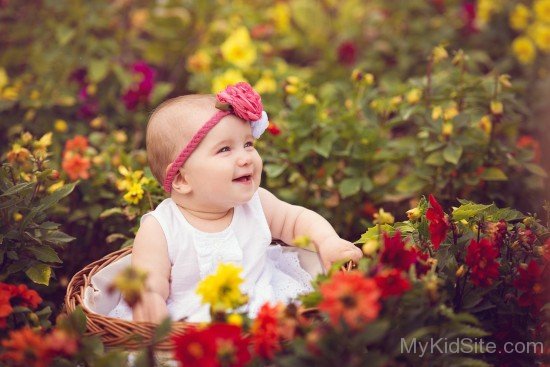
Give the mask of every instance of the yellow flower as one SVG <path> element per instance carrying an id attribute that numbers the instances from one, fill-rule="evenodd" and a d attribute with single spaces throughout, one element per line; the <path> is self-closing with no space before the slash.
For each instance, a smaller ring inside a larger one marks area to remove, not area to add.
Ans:
<path id="1" fill-rule="evenodd" d="M 96 117 L 90 121 L 90 127 L 92 127 L 94 129 L 99 129 L 105 126 L 105 117 L 101 116 L 98 116 Z"/>
<path id="2" fill-rule="evenodd" d="M 536 51 L 535 46 L 529 38 L 524 36 L 520 36 L 515 39 L 512 44 L 512 49 L 514 54 L 520 63 L 525 64 L 531 64 L 536 56 Z"/>
<path id="3" fill-rule="evenodd" d="M 272 93 L 276 91 L 277 89 L 277 83 L 275 79 L 273 78 L 271 73 L 266 72 L 262 76 L 256 83 L 254 87 L 255 90 L 261 95 L 261 94 Z"/>
<path id="4" fill-rule="evenodd" d="M 235 309 L 247 303 L 248 297 L 241 292 L 240 286 L 244 281 L 240 275 L 241 268 L 232 264 L 220 264 L 217 269 L 216 273 L 208 276 L 199 283 L 196 292 L 202 299 L 202 304 L 209 304 L 213 310 L 219 311 L 231 309 Z"/>
<path id="5" fill-rule="evenodd" d="M 7 160 L 12 163 L 15 162 L 24 163 L 29 159 L 30 155 L 30 151 L 19 144 L 16 143 L 12 145 L 12 149 L 7 153 Z"/>
<path id="6" fill-rule="evenodd" d="M 143 198 L 144 192 L 144 191 L 141 184 L 137 182 L 134 182 L 130 187 L 127 192 L 123 197 L 124 200 L 130 204 L 138 204 L 141 199 Z"/>
<path id="7" fill-rule="evenodd" d="M 458 110 L 456 106 L 452 106 L 450 107 L 445 109 L 443 113 L 443 116 L 444 120 L 451 120 L 459 114 Z"/>
<path id="8" fill-rule="evenodd" d="M 54 123 L 54 129 L 58 132 L 63 133 L 67 132 L 68 128 L 67 122 L 64 120 L 60 119 L 56 119 Z"/>
<path id="9" fill-rule="evenodd" d="M 453 129 L 453 124 L 450 122 L 444 122 L 442 126 L 442 135 L 445 137 L 452 135 Z"/>
<path id="10" fill-rule="evenodd" d="M 22 220 L 23 219 L 23 215 L 21 213 L 17 212 L 16 211 L 13 215 L 13 220 L 16 222 L 18 222 Z"/>
<path id="11" fill-rule="evenodd" d="M 19 92 L 17 88 L 13 87 L 7 87 L 5 88 L 4 88 L 0 97 L 5 100 L 12 101 L 13 101 L 17 99 L 19 95 Z"/>
<path id="12" fill-rule="evenodd" d="M 142 292 L 146 290 L 146 282 L 148 275 L 144 270 L 139 269 L 129 266 L 123 270 L 114 278 L 113 282 L 109 288 L 110 293 L 115 289 L 119 290 L 123 299 L 132 307 L 141 299 Z"/>
<path id="13" fill-rule="evenodd" d="M 362 249 L 363 253 L 368 256 L 372 255 L 379 249 L 380 245 L 379 241 L 373 239 L 369 239 L 371 240 L 368 240 L 363 244 Z"/>
<path id="14" fill-rule="evenodd" d="M 538 0 L 533 4 L 534 11 L 538 20 L 545 22 L 550 23 L 550 0 Z"/>
<path id="15" fill-rule="evenodd" d="M 304 96 L 304 100 L 303 100 L 305 104 L 312 105 L 317 103 L 317 101 L 316 97 L 312 94 L 309 94 L 309 93 Z"/>
<path id="16" fill-rule="evenodd" d="M 512 84 L 510 80 L 510 75 L 506 74 L 501 74 L 498 79 L 500 84 L 505 87 L 509 88 L 512 87 Z"/>
<path id="17" fill-rule="evenodd" d="M 390 213 L 389 212 L 385 212 L 383 208 L 380 208 L 378 213 L 373 214 L 374 219 L 373 223 L 382 225 L 383 224 L 393 224 L 395 220 L 394 216 Z"/>
<path id="18" fill-rule="evenodd" d="M 244 27 L 239 27 L 231 34 L 221 46 L 222 55 L 224 59 L 240 68 L 248 68 L 256 59 L 257 54 L 255 46 L 251 41 L 248 30 Z"/>
<path id="19" fill-rule="evenodd" d="M 55 183 L 48 187 L 47 191 L 48 193 L 52 193 L 58 190 L 62 187 L 63 187 L 65 183 L 64 180 L 62 180 L 60 181 Z"/>
<path id="20" fill-rule="evenodd" d="M 21 135 L 21 139 L 24 144 L 27 144 L 31 142 L 33 138 L 32 134 L 28 132 L 26 132 Z"/>
<path id="21" fill-rule="evenodd" d="M 187 61 L 187 69 L 192 72 L 206 72 L 210 70 L 212 60 L 209 54 L 203 50 L 199 50 L 194 54 L 189 57 Z"/>
<path id="22" fill-rule="evenodd" d="M 299 236 L 293 239 L 293 245 L 300 248 L 306 248 L 310 245 L 311 241 L 311 240 L 308 236 L 304 235 L 300 236 Z"/>
<path id="23" fill-rule="evenodd" d="M 277 2 L 274 6 L 269 9 L 268 12 L 270 14 L 270 18 L 273 20 L 276 30 L 282 33 L 286 33 L 290 28 L 290 8 L 288 4 L 284 2 Z"/>
<path id="24" fill-rule="evenodd" d="M 127 140 L 127 136 L 125 132 L 121 130 L 118 130 L 114 132 L 114 138 L 117 143 L 125 143 Z"/>
<path id="25" fill-rule="evenodd" d="M 442 115 L 443 111 L 441 106 L 435 106 L 432 111 L 432 112 L 431 116 L 433 120 L 435 120 L 439 119 Z"/>
<path id="26" fill-rule="evenodd" d="M 522 4 L 517 4 L 510 14 L 509 19 L 509 23 L 512 28 L 516 30 L 524 30 L 528 26 L 531 15 L 529 8 Z"/>
<path id="27" fill-rule="evenodd" d="M 432 57 L 434 64 L 436 64 L 445 59 L 448 58 L 448 53 L 445 48 L 441 45 L 436 47 L 432 50 Z"/>
<path id="28" fill-rule="evenodd" d="M 290 84 L 285 86 L 285 92 L 288 94 L 292 95 L 297 93 L 298 91 L 298 89 L 296 85 L 292 85 Z"/>
<path id="29" fill-rule="evenodd" d="M 479 26 L 482 28 L 488 23 L 491 17 L 494 13 L 498 13 L 502 9 L 502 5 L 499 0 L 479 0 L 477 5 L 476 14 L 476 20 Z"/>
<path id="30" fill-rule="evenodd" d="M 242 315 L 234 313 L 232 314 L 230 314 L 227 318 L 227 323 L 232 325 L 241 326 L 242 326 L 243 322 L 243 318 Z"/>
<path id="31" fill-rule="evenodd" d="M 6 86 L 9 82 L 9 78 L 6 71 L 3 67 L 0 67 L 0 90 Z"/>
<path id="32" fill-rule="evenodd" d="M 395 96 L 391 98 L 390 101 L 389 100 L 391 106 L 394 107 L 401 103 L 403 99 L 401 96 Z"/>
<path id="33" fill-rule="evenodd" d="M 300 82 L 300 78 L 299 78 L 296 76 L 289 76 L 286 78 L 286 82 L 289 84 L 294 85 L 298 85 Z"/>
<path id="34" fill-rule="evenodd" d="M 121 165 L 118 168 L 119 173 L 125 178 L 121 180 L 117 180 L 116 184 L 117 188 L 121 191 L 128 190 L 132 187 L 132 185 L 136 183 L 140 185 L 145 185 L 149 183 L 149 179 L 147 177 L 143 177 L 143 171 L 139 170 L 133 171 Z"/>
<path id="35" fill-rule="evenodd" d="M 420 218 L 421 213 L 420 208 L 416 207 L 406 211 L 406 213 L 409 220 L 410 221 L 415 221 Z"/>
<path id="36" fill-rule="evenodd" d="M 534 28 L 533 36 L 535 43 L 538 48 L 544 52 L 550 52 L 550 26 L 543 24 L 536 24 Z"/>
<path id="37" fill-rule="evenodd" d="M 38 100 L 40 97 L 40 92 L 36 90 L 32 90 L 29 97 L 32 100 Z"/>
<path id="38" fill-rule="evenodd" d="M 498 101 L 491 101 L 490 104 L 490 109 L 492 114 L 497 115 L 501 115 L 503 112 L 503 106 L 502 102 Z"/>
<path id="39" fill-rule="evenodd" d="M 235 69 L 229 69 L 222 74 L 215 77 L 212 82 L 212 92 L 217 93 L 221 91 L 231 84 L 235 84 L 242 81 L 246 81 L 246 80 L 240 71 Z"/>
<path id="40" fill-rule="evenodd" d="M 488 135 L 490 135 L 492 128 L 492 122 L 489 116 L 486 115 L 482 117 L 478 123 L 478 126 Z"/>
<path id="41" fill-rule="evenodd" d="M 407 93 L 406 98 L 407 102 L 411 104 L 415 104 L 418 103 L 422 95 L 422 91 L 420 89 L 416 88 L 414 88 Z"/>

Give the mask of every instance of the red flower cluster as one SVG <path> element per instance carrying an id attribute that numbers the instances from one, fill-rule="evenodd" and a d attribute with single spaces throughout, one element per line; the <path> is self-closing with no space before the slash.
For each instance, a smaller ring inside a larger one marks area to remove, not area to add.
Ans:
<path id="1" fill-rule="evenodd" d="M 387 298 L 391 296 L 398 296 L 402 294 L 411 288 L 410 282 L 403 276 L 403 272 L 397 269 L 386 269 L 377 274 L 374 278 L 374 280 L 381 292 L 381 298 L 383 299 Z"/>
<path id="2" fill-rule="evenodd" d="M 0 356 L 0 362 L 4 362 L 9 366 L 48 367 L 54 358 L 61 356 L 69 357 L 75 354 L 78 350 L 78 343 L 76 339 L 69 335 L 64 331 L 59 329 L 53 330 L 50 334 L 44 335 L 35 332 L 28 327 L 10 332 L 8 338 L 2 341 L 4 351 Z"/>
<path id="3" fill-rule="evenodd" d="M 490 236 L 493 242 L 499 249 L 502 245 L 507 233 L 507 222 L 501 219 L 498 223 L 488 223 L 486 226 L 486 232 L 488 236 Z"/>
<path id="4" fill-rule="evenodd" d="M 135 110 L 137 106 L 140 102 L 147 103 L 154 87 L 155 70 L 144 61 L 137 61 L 130 67 L 134 77 L 137 81 L 133 84 L 130 87 L 124 94 L 122 98 L 124 104 L 128 110 Z"/>
<path id="5" fill-rule="evenodd" d="M 342 65 L 350 66 L 356 63 L 357 57 L 357 46 L 353 42 L 349 41 L 345 41 L 339 45 L 337 52 L 338 56 L 338 60 Z"/>
<path id="6" fill-rule="evenodd" d="M 545 276 L 542 270 L 535 260 L 531 260 L 526 268 L 520 267 L 518 269 L 518 277 L 513 284 L 522 293 L 518 299 L 518 304 L 522 307 L 531 307 L 534 312 L 538 312 L 543 305 L 548 301 L 548 293 L 544 283 L 544 279 L 548 279 L 548 274 Z"/>
<path id="7" fill-rule="evenodd" d="M 320 290 L 322 296 L 322 300 L 319 305 L 319 310 L 328 314 L 331 324 L 336 327 L 341 327 L 342 320 L 349 327 L 353 329 L 361 328 L 365 324 L 377 318 L 381 306 L 379 302 L 381 292 L 376 283 L 373 279 L 365 278 L 360 272 L 341 272 L 336 274 L 329 280 L 325 283 L 321 285 Z"/>
<path id="8" fill-rule="evenodd" d="M 88 146 L 88 141 L 86 137 L 78 135 L 72 139 L 68 140 L 65 145 L 65 149 L 63 153 L 62 167 L 71 180 L 77 180 L 78 178 L 87 179 L 90 177 L 88 169 L 89 170 L 91 164 L 89 158 L 84 156 L 84 154 Z"/>
<path id="9" fill-rule="evenodd" d="M 272 135 L 276 136 L 280 134 L 281 132 L 280 128 L 275 124 L 271 122 L 270 122 L 267 128 L 267 131 Z"/>
<path id="10" fill-rule="evenodd" d="M 466 260 L 466 264 L 470 267 L 472 283 L 477 286 L 488 286 L 492 284 L 494 280 L 498 278 L 499 274 L 499 263 L 495 260 L 499 255 L 499 250 L 488 238 L 482 238 L 479 242 L 473 239 L 467 249 Z"/>
<path id="11" fill-rule="evenodd" d="M 42 301 L 42 299 L 36 291 L 27 288 L 27 286 L 23 284 L 15 285 L 3 283 L 0 283 L 0 328 L 5 328 L 6 326 L 8 316 L 13 312 L 13 306 L 21 306 L 35 310 Z"/>
<path id="12" fill-rule="evenodd" d="M 251 357 L 248 347 L 248 338 L 243 336 L 241 328 L 234 325 L 215 323 L 203 329 L 193 328 L 188 329 L 184 334 L 173 337 L 175 359 L 180 362 L 182 366 L 191 367 L 195 366 L 200 367 L 243 366 L 250 361 Z"/>
<path id="13" fill-rule="evenodd" d="M 426 213 L 426 217 L 429 222 L 429 226 L 430 238 L 433 245 L 436 250 L 438 249 L 441 243 L 445 238 L 447 232 L 449 228 L 449 222 L 444 213 L 440 205 L 431 193 L 429 196 L 429 201 L 431 206 Z"/>
<path id="14" fill-rule="evenodd" d="M 251 341 L 256 354 L 265 359 L 272 359 L 277 351 L 279 351 L 281 348 L 278 330 L 278 320 L 281 310 L 281 305 L 273 306 L 266 302 L 260 309 L 252 326 L 252 339 Z"/>
<path id="15" fill-rule="evenodd" d="M 406 242 L 402 240 L 400 232 L 397 230 L 392 238 L 386 233 L 384 233 L 384 247 L 381 254 L 380 262 L 391 266 L 399 270 L 408 271 L 411 265 L 415 264 L 417 261 L 417 252 L 413 249 L 406 248 Z"/>

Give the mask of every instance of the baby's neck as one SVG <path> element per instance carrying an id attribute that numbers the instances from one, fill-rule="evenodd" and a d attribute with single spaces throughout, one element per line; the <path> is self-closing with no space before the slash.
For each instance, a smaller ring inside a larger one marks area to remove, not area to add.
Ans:
<path id="1" fill-rule="evenodd" d="M 222 211 L 205 211 L 189 208 L 176 203 L 182 213 L 188 222 L 194 227 L 205 232 L 218 232 L 224 230 L 231 222 L 234 209 L 232 208 Z"/>

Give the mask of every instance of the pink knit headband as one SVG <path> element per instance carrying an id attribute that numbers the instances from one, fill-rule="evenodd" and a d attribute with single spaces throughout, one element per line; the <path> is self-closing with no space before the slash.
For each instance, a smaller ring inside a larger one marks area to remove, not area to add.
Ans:
<path id="1" fill-rule="evenodd" d="M 246 82 L 240 82 L 236 84 L 228 86 L 226 89 L 216 95 L 217 100 L 216 108 L 221 109 L 201 127 L 195 134 L 186 146 L 172 163 L 166 175 L 163 185 L 164 190 L 170 194 L 172 183 L 179 170 L 211 129 L 219 123 L 222 118 L 232 113 L 246 121 L 250 121 L 252 128 L 252 134 L 257 140 L 269 125 L 267 115 L 263 109 L 261 98 L 257 92 Z"/>

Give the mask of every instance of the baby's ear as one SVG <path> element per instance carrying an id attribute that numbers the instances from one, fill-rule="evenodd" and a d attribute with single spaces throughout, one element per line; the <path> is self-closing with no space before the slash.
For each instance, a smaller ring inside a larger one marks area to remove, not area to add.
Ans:
<path id="1" fill-rule="evenodd" d="M 187 180 L 186 181 L 185 175 L 183 171 L 183 169 L 180 169 L 175 176 L 173 181 L 172 182 L 172 190 L 177 192 L 181 194 L 189 194 L 192 190 L 191 186 Z M 166 172 L 168 172 L 171 166 L 171 164 L 167 167 Z"/>

